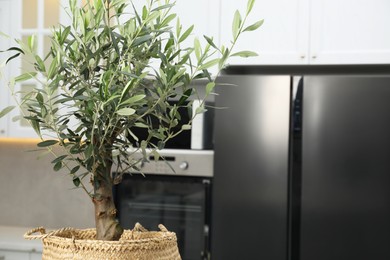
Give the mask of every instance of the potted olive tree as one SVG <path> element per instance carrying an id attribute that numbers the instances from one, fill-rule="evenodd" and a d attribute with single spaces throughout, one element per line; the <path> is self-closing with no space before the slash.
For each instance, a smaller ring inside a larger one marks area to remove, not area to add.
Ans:
<path id="1" fill-rule="evenodd" d="M 113 201 L 112 186 L 120 182 L 123 174 L 136 170 L 140 162 L 148 161 L 151 153 L 157 160 L 159 149 L 163 148 L 166 141 L 191 128 L 191 123 L 196 114 L 203 113 L 207 110 L 203 101 L 188 122 L 182 122 L 177 109 L 184 107 L 191 108 L 192 102 L 186 102 L 190 96 L 197 95 L 196 90 L 190 85 L 193 80 L 206 78 L 205 95 L 212 93 L 215 83 L 215 77 L 210 76 L 209 69 L 214 66 L 221 70 L 230 56 L 247 57 L 257 55 L 249 51 L 231 52 L 241 33 L 255 30 L 262 25 L 262 20 L 246 27 L 245 21 L 253 6 L 255 0 L 249 0 L 243 17 L 238 10 L 234 15 L 232 27 L 232 40 L 229 46 L 217 47 L 212 38 L 204 35 L 202 41 L 196 38 L 190 48 L 182 48 L 194 27 L 183 28 L 176 16 L 172 11 L 174 4 L 167 0 L 162 1 L 148 0 L 140 10 L 135 9 L 130 0 L 90 0 L 86 6 L 78 7 L 78 0 L 69 0 L 69 13 L 73 24 L 60 26 L 52 31 L 50 52 L 44 57 L 37 56 L 34 36 L 29 37 L 28 44 L 16 39 L 17 45 L 6 50 L 13 53 L 7 63 L 20 55 L 28 56 L 34 60 L 34 71 L 26 72 L 10 80 L 9 88 L 14 96 L 19 95 L 14 90 L 14 85 L 24 81 L 33 79 L 39 82 L 39 86 L 26 93 L 18 104 L 25 112 L 24 116 L 42 140 L 37 146 L 49 149 L 55 157 L 52 162 L 54 170 L 67 169 L 75 186 L 84 190 L 95 206 L 96 240 L 111 241 L 118 241 L 124 231 L 116 219 L 116 209 Z M 135 128 L 145 128 L 149 134 L 146 139 L 141 140 L 131 131 Z M 14 107 L 8 107 L 0 112 L 2 117 Z M 169 101 L 173 98 L 180 101 L 173 106 Z M 58 147 L 62 148 L 62 153 L 55 153 L 53 149 Z M 153 137 L 158 140 L 157 146 L 150 142 Z M 141 158 L 132 156 L 135 152 L 143 154 Z M 158 128 L 152 123 L 153 119 L 159 121 Z M 43 256 L 51 260 L 48 253 Z M 115 176 L 111 170 L 116 167 Z M 75 237 L 75 232 L 69 238 Z M 40 236 L 47 238 L 48 234 Z M 182 126 L 176 131 L 178 125 Z"/>

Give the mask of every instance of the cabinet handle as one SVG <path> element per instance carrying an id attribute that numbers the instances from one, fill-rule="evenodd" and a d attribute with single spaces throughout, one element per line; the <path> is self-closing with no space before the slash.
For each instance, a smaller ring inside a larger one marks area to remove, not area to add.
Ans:
<path id="1" fill-rule="evenodd" d="M 314 55 L 313 54 L 312 59 L 316 59 L 317 57 L 318 56 Z"/>
<path id="2" fill-rule="evenodd" d="M 5 134 L 5 130 L 3 129 L 1 129 L 0 132 L 0 134 Z M 0 257 L 0 260 L 4 260 L 4 257 Z"/>
<path id="3" fill-rule="evenodd" d="M 300 57 L 301 59 L 305 59 L 306 56 L 305 55 L 301 55 Z"/>

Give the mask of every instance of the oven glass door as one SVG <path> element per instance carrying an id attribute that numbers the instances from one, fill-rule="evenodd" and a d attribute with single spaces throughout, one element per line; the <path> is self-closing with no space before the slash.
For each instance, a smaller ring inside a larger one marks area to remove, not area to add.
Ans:
<path id="1" fill-rule="evenodd" d="M 133 228 L 136 222 L 140 222 L 143 226 L 149 230 L 157 230 L 158 224 L 163 224 L 169 230 L 175 232 L 177 236 L 179 250 L 183 260 L 191 260 L 208 259 L 210 254 L 209 251 L 210 242 L 208 233 L 210 217 L 210 201 L 211 179 L 203 177 L 168 176 L 164 175 L 148 175 L 144 177 L 138 174 L 127 175 L 120 184 L 115 187 L 115 199 L 117 206 L 119 220 L 123 227 L 127 229 Z"/>

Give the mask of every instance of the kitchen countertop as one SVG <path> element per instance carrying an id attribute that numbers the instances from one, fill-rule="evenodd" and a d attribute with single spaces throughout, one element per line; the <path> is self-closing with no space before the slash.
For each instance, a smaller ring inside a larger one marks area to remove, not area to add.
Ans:
<path id="1" fill-rule="evenodd" d="M 24 251 L 29 252 L 42 252 L 42 242 L 39 240 L 27 240 L 22 237 L 28 231 L 32 228 L 20 227 L 4 226 L 0 226 L 0 250 Z"/>

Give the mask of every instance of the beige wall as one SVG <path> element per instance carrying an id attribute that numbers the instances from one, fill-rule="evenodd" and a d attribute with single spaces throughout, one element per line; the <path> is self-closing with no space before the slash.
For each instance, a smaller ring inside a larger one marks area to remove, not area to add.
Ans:
<path id="1" fill-rule="evenodd" d="M 71 227 L 85 228 L 94 226 L 93 207 L 89 197 L 80 189 L 74 189 L 71 177 L 65 172 L 53 172 L 51 162 L 54 158 L 50 155 L 45 156 L 40 159 L 37 159 L 39 152 L 26 152 L 29 150 L 36 149 L 36 143 L 29 141 L 10 141 L 0 140 L 0 225 L 7 225 L 29 227 L 43 226 L 49 228 Z"/>

